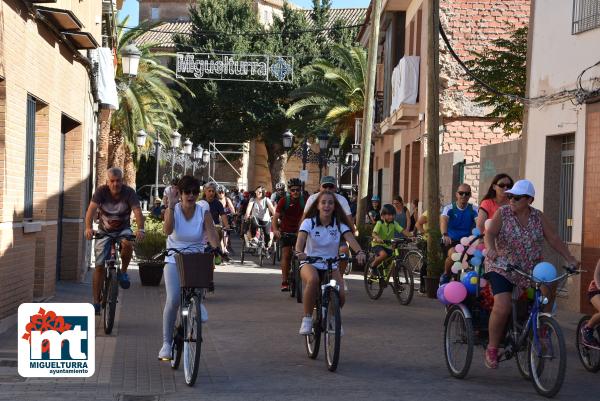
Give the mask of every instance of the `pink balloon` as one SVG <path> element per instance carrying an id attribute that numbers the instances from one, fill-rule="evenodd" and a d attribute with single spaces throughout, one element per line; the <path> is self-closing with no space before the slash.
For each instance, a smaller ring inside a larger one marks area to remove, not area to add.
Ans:
<path id="1" fill-rule="evenodd" d="M 467 290 L 465 286 L 460 282 L 456 281 L 451 281 L 444 289 L 444 298 L 449 302 L 453 304 L 457 304 L 461 302 L 466 298 L 467 294 Z"/>
<path id="2" fill-rule="evenodd" d="M 476 249 L 475 247 L 471 246 L 467 249 L 467 254 L 469 255 L 473 255 L 475 253 Z"/>
<path id="3" fill-rule="evenodd" d="M 485 249 L 485 245 L 486 244 L 482 243 L 478 245 L 477 248 L 479 250 L 483 251 Z"/>
<path id="4" fill-rule="evenodd" d="M 487 255 L 487 249 L 483 249 L 482 253 L 484 257 L 485 256 Z"/>
<path id="5" fill-rule="evenodd" d="M 467 269 L 469 266 L 469 264 L 467 260 L 463 260 L 462 263 L 462 267 L 463 269 Z"/>
<path id="6" fill-rule="evenodd" d="M 480 278 L 480 287 L 483 288 L 487 286 L 488 285 L 488 281 L 486 279 L 482 278 Z"/>
<path id="7" fill-rule="evenodd" d="M 464 246 L 468 246 L 469 244 L 469 238 L 467 237 L 463 237 L 462 239 L 461 237 L 460 244 L 462 244 Z"/>
<path id="8" fill-rule="evenodd" d="M 459 244 L 455 246 L 455 251 L 459 253 L 462 253 L 464 250 L 464 246 L 461 244 Z"/>

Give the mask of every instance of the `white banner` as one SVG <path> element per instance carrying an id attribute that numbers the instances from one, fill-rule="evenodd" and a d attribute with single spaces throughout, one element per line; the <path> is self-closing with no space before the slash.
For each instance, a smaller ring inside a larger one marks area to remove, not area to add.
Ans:
<path id="1" fill-rule="evenodd" d="M 270 82 L 281 83 L 293 83 L 293 57 L 287 56 L 254 55 L 232 54 L 191 53 L 177 53 L 176 74 L 177 78 L 213 80 Z"/>

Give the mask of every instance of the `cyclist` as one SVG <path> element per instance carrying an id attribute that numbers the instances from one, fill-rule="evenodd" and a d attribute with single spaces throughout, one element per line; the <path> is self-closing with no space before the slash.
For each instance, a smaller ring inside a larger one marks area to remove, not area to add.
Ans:
<path id="1" fill-rule="evenodd" d="M 536 264 L 542 261 L 542 252 L 544 239 L 564 258 L 569 265 L 577 266 L 578 262 L 571 254 L 567 246 L 562 242 L 555 229 L 540 210 L 535 209 L 531 205 L 535 196 L 535 190 L 533 184 L 527 180 L 518 180 L 512 188 L 506 191 L 510 204 L 502 207 L 495 214 L 486 231 L 485 242 L 487 252 L 485 260 L 486 276 L 490 283 L 494 298 L 494 302 L 489 322 L 489 343 L 485 353 L 485 364 L 488 368 L 496 369 L 498 364 L 498 349 L 506 324 L 511 312 L 511 293 L 515 285 L 523 289 L 528 287 L 530 283 L 526 278 L 514 272 L 506 273 L 506 264 L 517 265 L 522 269 L 530 273 Z M 542 290 L 547 296 L 551 295 L 548 287 L 542 286 Z M 547 306 L 552 307 L 553 300 Z"/>
<path id="2" fill-rule="evenodd" d="M 178 182 L 178 186 L 173 188 L 172 192 L 168 194 L 169 198 L 169 206 L 165 214 L 164 231 L 168 236 L 167 241 L 167 248 L 172 248 L 191 253 L 204 251 L 205 237 L 213 248 L 218 248 L 219 242 L 208 203 L 203 200 L 196 202 L 200 191 L 200 184 L 198 180 L 190 176 L 184 176 Z M 158 355 L 158 359 L 171 359 L 171 343 L 173 336 L 173 329 L 180 300 L 180 285 L 179 276 L 174 256 L 170 255 L 165 257 L 164 277 L 166 292 L 166 297 L 163 315 L 163 344 Z M 206 321 L 208 316 L 205 307 L 201 303 L 201 320 Z M 178 203 L 180 196 L 182 201 Z"/>
<path id="3" fill-rule="evenodd" d="M 251 237 L 253 241 L 256 234 L 256 223 L 260 224 L 260 228 L 264 234 L 263 236 L 267 249 L 269 249 L 272 241 L 271 234 L 271 215 L 275 215 L 275 210 L 269 198 L 265 198 L 265 191 L 264 187 L 260 186 L 255 189 L 255 197 L 250 202 L 246 211 L 245 216 L 246 219 L 253 218 L 250 225 Z"/>
<path id="4" fill-rule="evenodd" d="M 275 205 L 277 205 L 282 198 L 286 196 L 285 189 L 285 184 L 282 182 L 278 182 L 275 186 L 275 191 L 270 197 L 271 202 Z"/>
<path id="5" fill-rule="evenodd" d="M 393 205 L 387 204 L 381 208 L 381 220 L 377 221 L 372 233 L 372 250 L 376 256 L 371 266 L 373 276 L 378 276 L 381 272 L 378 271 L 378 266 L 387 258 L 394 254 L 390 243 L 386 243 L 383 241 L 390 241 L 395 238 L 396 233 L 410 237 L 411 233 L 400 225 L 395 219 L 395 215 L 396 211 Z"/>
<path id="6" fill-rule="evenodd" d="M 276 240 L 281 238 L 281 233 L 292 234 L 296 235 L 300 225 L 305 204 L 305 200 L 301 192 L 302 183 L 300 179 L 296 178 L 292 178 L 287 182 L 288 189 L 288 193 L 278 202 L 273 220 L 273 233 Z M 280 264 L 282 272 L 282 278 L 281 291 L 289 291 L 289 286 L 288 278 L 289 266 L 291 261 L 292 249 L 295 245 L 295 237 L 287 236 L 281 239 L 281 258 Z"/>
<path id="7" fill-rule="evenodd" d="M 368 223 L 372 224 L 376 224 L 376 222 L 380 220 L 381 202 L 379 195 L 373 195 L 371 199 L 371 205 L 370 209 L 367 214 L 368 222 Z"/>
<path id="8" fill-rule="evenodd" d="M 514 183 L 513 179 L 508 174 L 500 173 L 493 178 L 489 188 L 478 209 L 478 216 L 476 222 L 477 227 L 481 233 L 485 233 L 485 221 L 492 218 L 497 210 L 502 206 L 510 204 L 505 190 L 511 189 Z"/>
<path id="9" fill-rule="evenodd" d="M 461 238 L 471 235 L 472 229 L 475 228 L 475 221 L 477 217 L 477 206 L 468 202 L 471 195 L 471 187 L 467 184 L 463 183 L 458 186 L 456 194 L 456 201 L 445 206 L 440 216 L 440 228 L 442 233 L 442 237 L 444 252 L 447 256 L 444 267 L 445 271 L 440 278 L 440 284 L 449 283 L 451 276 L 451 267 L 454 262 L 450 257 L 454 252 L 454 247 L 460 243 Z"/>
<path id="10" fill-rule="evenodd" d="M 594 328 L 600 324 L 600 259 L 596 265 L 594 275 L 588 289 L 588 298 L 590 302 L 595 308 L 597 312 L 588 320 L 586 326 L 582 327 L 582 331 L 581 333 L 584 344 L 595 347 L 599 347 L 600 345 L 594 336 Z"/>
<path id="11" fill-rule="evenodd" d="M 356 240 L 350 228 L 352 224 L 348 218 L 333 192 L 327 190 L 319 193 L 316 199 L 306 213 L 299 229 L 298 237 L 295 248 L 299 260 L 303 261 L 309 256 L 314 257 L 333 258 L 339 255 L 339 245 L 341 238 L 348 242 L 357 255 L 358 264 L 365 264 L 365 254 Z M 303 309 L 304 313 L 299 334 L 304 335 L 310 334 L 312 327 L 312 314 L 320 281 L 317 271 L 327 269 L 326 263 L 320 262 L 309 264 L 301 262 L 300 272 L 303 283 Z M 337 266 L 334 266 L 333 278 L 340 282 L 342 278 Z M 340 307 L 345 301 L 344 289 L 340 287 Z"/>
<path id="12" fill-rule="evenodd" d="M 229 228 L 230 224 L 230 219 L 232 219 L 235 213 L 235 209 L 233 203 L 230 198 L 226 196 L 226 188 L 222 185 L 217 185 L 217 193 L 218 199 L 222 206 L 224 211 L 225 216 L 222 220 L 227 222 L 226 228 Z M 223 238 L 221 243 L 221 247 L 226 255 L 228 255 L 229 241 L 229 235 L 227 231 L 223 231 L 222 236 Z"/>
<path id="13" fill-rule="evenodd" d="M 93 277 L 93 303 L 96 314 L 100 314 L 100 298 L 101 290 L 104 284 L 105 272 L 104 262 L 109 258 L 111 250 L 111 239 L 133 234 L 130 225 L 130 215 L 133 210 L 137 225 L 136 240 L 141 241 L 144 236 L 144 220 L 137 195 L 134 189 L 123 184 L 123 171 L 119 168 L 113 167 L 107 170 L 107 181 L 106 185 L 99 186 L 94 193 L 86 213 L 85 221 L 86 227 L 85 235 L 88 240 L 92 239 L 94 235 L 92 225 L 94 217 L 98 211 L 100 216 L 98 233 L 104 236 L 95 240 L 95 271 Z M 119 285 L 124 289 L 130 288 L 130 283 L 127 271 L 133 252 L 133 246 L 130 241 L 121 240 L 121 272 L 118 277 Z"/>

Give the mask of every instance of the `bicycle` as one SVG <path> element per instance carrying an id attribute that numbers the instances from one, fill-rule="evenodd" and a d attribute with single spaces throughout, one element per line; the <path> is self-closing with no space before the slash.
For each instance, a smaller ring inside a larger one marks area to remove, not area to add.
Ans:
<path id="1" fill-rule="evenodd" d="M 587 315 L 581 318 L 578 324 L 576 334 L 576 346 L 580 360 L 587 371 L 594 373 L 600 371 L 600 346 L 593 346 L 584 344 L 581 334 L 581 330 L 587 323 L 591 317 Z M 594 336 L 597 342 L 600 344 L 600 326 L 597 326 L 594 331 Z"/>
<path id="2" fill-rule="evenodd" d="M 272 264 L 276 265 L 278 261 L 281 261 L 281 254 L 282 250 L 280 241 L 275 241 L 273 247 L 274 247 L 271 254 Z"/>
<path id="3" fill-rule="evenodd" d="M 313 310 L 313 319 L 312 332 L 305 336 L 305 348 L 308 356 L 312 359 L 316 359 L 320 348 L 321 332 L 323 334 L 326 357 L 326 365 L 329 371 L 336 371 L 339 362 L 341 338 L 341 313 L 339 293 L 339 284 L 332 278 L 333 266 L 334 263 L 348 259 L 347 255 L 341 254 L 336 257 L 326 259 L 319 257 L 306 257 L 305 262 L 309 264 L 321 261 L 327 263 L 327 270 L 318 270 L 321 291 L 317 292 L 316 304 Z"/>
<path id="4" fill-rule="evenodd" d="M 256 242 L 248 241 L 248 242 L 244 239 L 242 243 L 241 256 L 241 263 L 243 264 L 245 260 L 245 254 L 248 253 L 258 256 L 259 260 L 259 264 L 262 268 L 264 258 L 268 256 L 268 250 L 264 236 L 262 228 L 266 226 L 266 224 L 261 225 L 255 217 L 253 217 L 254 222 L 251 224 L 254 224 L 259 234 Z"/>
<path id="5" fill-rule="evenodd" d="M 173 248 L 168 248 L 156 255 L 153 259 L 159 259 L 172 254 L 182 255 L 180 259 L 176 256 L 181 288 L 180 303 L 173 331 L 173 336 L 171 348 L 171 369 L 178 370 L 183 355 L 185 383 L 189 386 L 193 386 L 197 378 L 200 362 L 202 335 L 201 305 L 208 288 L 214 290 L 213 277 L 214 263 L 213 259 L 215 254 L 221 254 L 216 250 L 208 248 L 209 252 L 203 253 L 203 264 L 191 266 L 183 262 L 186 254 L 182 252 L 190 248 L 180 250 Z"/>
<path id="6" fill-rule="evenodd" d="M 121 266 L 120 253 L 122 240 L 135 241 L 137 236 L 133 235 L 115 236 L 110 234 L 96 232 L 92 238 L 99 239 L 109 236 L 111 239 L 111 252 L 109 257 L 105 262 L 105 274 L 100 296 L 101 304 L 103 311 L 103 327 L 105 334 L 111 334 L 113 328 L 116 311 L 116 305 L 118 301 L 118 293 L 119 289 L 118 280 L 118 276 L 121 272 Z"/>
<path id="7" fill-rule="evenodd" d="M 302 282 L 300 276 L 299 261 L 295 253 L 292 245 L 291 252 L 291 258 L 288 273 L 288 280 L 290 292 L 290 297 L 295 297 L 298 303 L 302 303 Z M 280 253 L 282 249 L 281 246 L 281 240 L 284 238 L 291 238 L 294 240 L 292 242 L 295 244 L 297 237 L 297 233 L 288 233 L 282 232 L 280 240 L 277 243 Z"/>
<path id="8" fill-rule="evenodd" d="M 414 294 L 414 278 L 412 273 L 406 265 L 399 249 L 399 245 L 408 243 L 410 240 L 403 238 L 397 238 L 390 241 L 386 240 L 384 243 L 392 245 L 393 253 L 376 267 L 381 271 L 376 275 L 373 274 L 373 268 L 372 263 L 374 256 L 370 257 L 369 262 L 365 265 L 364 274 L 364 284 L 368 297 L 375 300 L 380 298 L 384 289 L 389 283 L 390 278 L 393 278 L 393 283 L 392 290 L 400 304 L 405 305 L 410 304 Z"/>
<path id="9" fill-rule="evenodd" d="M 539 394 L 550 398 L 557 394 L 561 387 L 564 379 L 566 366 L 566 348 L 563 334 L 559 325 L 550 313 L 541 312 L 542 305 L 548 303 L 548 298 L 542 294 L 541 286 L 556 283 L 580 271 L 565 266 L 567 272 L 549 281 L 540 281 L 517 266 L 507 265 L 507 272 L 515 272 L 529 279 L 534 290 L 533 302 L 528 302 L 524 309 L 523 313 L 519 314 L 520 291 L 516 286 L 512 293 L 512 310 L 502 347 L 504 352 L 499 356 L 499 362 L 509 360 L 515 357 L 519 372 L 525 379 L 531 379 L 533 386 Z M 487 313 L 481 306 L 479 297 L 480 289 L 478 278 L 475 295 L 470 296 L 462 303 L 448 307 L 444 325 L 444 349 L 446 364 L 451 375 L 460 379 L 466 377 L 472 361 L 473 349 L 476 342 L 486 350 L 488 340 Z M 558 372 L 548 379 L 543 374 L 554 371 Z M 556 361 L 556 370 L 552 366 Z"/>

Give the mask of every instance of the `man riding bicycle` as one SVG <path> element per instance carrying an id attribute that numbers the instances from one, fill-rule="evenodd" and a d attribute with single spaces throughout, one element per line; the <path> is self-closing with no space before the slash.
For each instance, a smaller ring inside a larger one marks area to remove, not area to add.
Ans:
<path id="1" fill-rule="evenodd" d="M 276 241 L 281 239 L 281 259 L 280 264 L 282 272 L 282 278 L 281 291 L 289 291 L 288 273 L 291 260 L 292 249 L 295 245 L 297 233 L 301 222 L 305 203 L 305 199 L 301 194 L 302 181 L 297 178 L 291 178 L 287 184 L 289 193 L 279 200 L 273 220 L 273 233 Z M 292 234 L 289 236 L 285 236 L 281 238 L 281 233 Z"/>
<path id="2" fill-rule="evenodd" d="M 85 234 L 87 239 L 91 240 L 94 234 L 92 226 L 93 219 L 98 210 L 100 215 L 98 233 L 103 237 L 96 239 L 95 245 L 95 271 L 93 277 L 93 302 L 96 314 L 100 314 L 100 297 L 101 289 L 104 284 L 105 270 L 104 263 L 110 257 L 112 240 L 133 234 L 130 225 L 130 215 L 133 210 L 137 225 L 136 240 L 141 241 L 144 236 L 144 218 L 141 211 L 139 200 L 135 191 L 130 187 L 123 184 L 123 173 L 120 168 L 114 167 L 108 170 L 106 185 L 99 186 L 94 193 L 86 214 L 85 220 L 86 228 Z M 122 239 L 121 244 L 121 272 L 118 277 L 120 286 L 124 289 L 129 288 L 130 284 L 127 269 L 132 257 L 133 247 L 132 242 Z"/>
<path id="3" fill-rule="evenodd" d="M 285 197 L 286 195 L 285 188 L 285 184 L 282 182 L 280 182 L 275 185 L 275 191 L 270 197 L 271 202 L 275 205 L 277 205 L 281 199 Z"/>

